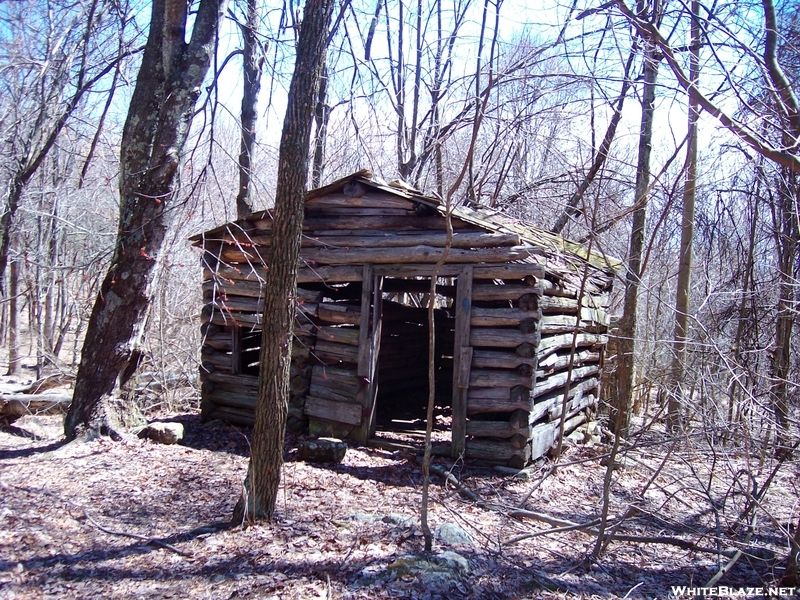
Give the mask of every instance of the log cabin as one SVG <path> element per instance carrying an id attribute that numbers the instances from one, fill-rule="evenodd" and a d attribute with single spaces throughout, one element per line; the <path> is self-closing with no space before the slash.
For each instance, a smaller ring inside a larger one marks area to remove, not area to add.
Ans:
<path id="1" fill-rule="evenodd" d="M 598 403 L 607 336 L 609 296 L 617 261 L 546 231 L 520 223 L 493 210 L 461 206 L 448 210 L 442 201 L 399 183 L 385 184 L 363 170 L 306 194 L 293 347 L 288 426 L 298 429 L 308 427 L 312 433 L 346 437 L 366 444 L 376 433 L 377 426 L 399 416 L 424 415 L 428 396 L 429 334 L 426 308 L 435 265 L 449 246 L 436 280 L 434 369 L 437 406 L 445 412 L 450 431 L 449 452 L 455 457 L 521 468 L 553 448 L 561 430 L 565 436 L 586 420 Z M 200 373 L 202 418 L 252 425 L 257 389 L 263 296 L 272 223 L 271 212 L 264 210 L 190 238 L 202 252 L 203 274 L 202 344 Z M 447 221 L 449 217 L 453 231 L 448 245 Z"/>

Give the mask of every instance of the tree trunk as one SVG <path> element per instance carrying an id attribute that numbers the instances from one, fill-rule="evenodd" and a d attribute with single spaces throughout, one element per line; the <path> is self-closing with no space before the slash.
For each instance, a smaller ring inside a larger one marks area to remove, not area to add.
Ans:
<path id="1" fill-rule="evenodd" d="M 219 24 L 227 0 L 201 0 L 196 13 L 190 41 L 185 43 L 188 7 L 184 0 L 153 0 L 149 35 L 135 89 L 132 96 L 121 144 L 120 211 L 118 234 L 109 270 L 102 284 L 89 321 L 76 380 L 74 398 L 65 421 L 65 434 L 68 440 L 89 431 L 116 436 L 127 426 L 130 405 L 117 397 L 120 390 L 135 371 L 141 355 L 137 348 L 144 333 L 149 299 L 148 289 L 167 228 L 166 209 L 171 209 L 176 190 L 178 168 L 197 100 L 214 52 Z"/>
<path id="2" fill-rule="evenodd" d="M 275 207 L 267 276 L 265 286 L 265 302 L 259 366 L 259 386 L 250 462 L 243 493 L 234 509 L 233 522 L 271 520 L 274 513 L 283 461 L 283 446 L 288 406 L 292 332 L 296 301 L 297 266 L 300 253 L 309 157 L 311 127 L 321 71 L 324 63 L 328 29 L 334 0 L 307 0 L 298 41 L 295 69 L 290 88 L 280 147 Z"/>
<path id="3" fill-rule="evenodd" d="M 18 326 L 18 305 L 19 283 L 19 261 L 15 261 L 10 262 L 9 270 L 8 339 L 8 346 L 9 364 L 7 374 L 10 376 L 15 375 L 19 372 L 20 364 L 19 347 Z"/>
<path id="4" fill-rule="evenodd" d="M 674 431 L 682 428 L 683 406 L 684 402 L 682 389 L 685 369 L 686 343 L 688 335 L 688 320 L 691 276 L 697 170 L 697 126 L 699 118 L 700 106 L 694 90 L 698 85 L 700 65 L 699 61 L 700 31 L 699 17 L 700 5 L 698 0 L 692 0 L 691 11 L 690 76 L 693 86 L 689 93 L 687 157 L 685 164 L 685 183 L 684 187 L 680 250 L 676 291 L 674 339 L 668 398 L 667 419 L 669 428 Z"/>
<path id="5" fill-rule="evenodd" d="M 261 84 L 261 75 L 263 67 L 263 54 L 257 37 L 259 16 L 258 9 L 258 0 L 247 0 L 247 23 L 241 27 L 243 42 L 243 90 L 241 108 L 241 145 L 239 159 L 239 189 L 236 201 L 237 217 L 241 218 L 253 212 L 252 189 L 252 162 L 256 139 L 257 105 Z"/>
<path id="6" fill-rule="evenodd" d="M 794 269 L 797 262 L 799 233 L 796 207 L 800 197 L 796 175 L 783 170 L 784 180 L 777 185 L 776 226 L 777 224 L 776 240 L 778 255 L 779 294 L 774 342 L 774 351 L 772 355 L 770 392 L 776 424 L 776 454 L 779 456 L 791 446 L 789 441 L 790 427 L 789 387 L 788 383 L 791 364 L 791 345 L 795 314 L 796 281 Z"/>
<path id="7" fill-rule="evenodd" d="M 327 104 L 327 84 L 328 80 L 327 69 L 323 66 L 314 118 L 316 127 L 314 146 L 314 154 L 312 170 L 312 187 L 319 188 L 322 184 L 324 174 L 327 133 L 330 113 L 330 108 Z"/>
<path id="8" fill-rule="evenodd" d="M 650 47 L 646 52 L 643 68 L 642 112 L 639 139 L 638 158 L 633 219 L 628 256 L 628 267 L 626 275 L 623 313 L 618 326 L 616 389 L 611 392 L 611 428 L 625 438 L 630 424 L 630 414 L 632 401 L 635 360 L 636 318 L 639 288 L 642 272 L 642 261 L 649 189 L 650 185 L 650 160 L 652 144 L 654 105 L 659 62 L 655 48 Z"/>

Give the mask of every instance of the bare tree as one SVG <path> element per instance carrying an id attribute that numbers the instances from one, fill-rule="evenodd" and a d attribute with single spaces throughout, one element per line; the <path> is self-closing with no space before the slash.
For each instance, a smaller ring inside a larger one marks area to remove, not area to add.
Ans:
<path id="1" fill-rule="evenodd" d="M 246 22 L 240 25 L 243 43 L 243 64 L 242 68 L 243 78 L 243 87 L 241 109 L 241 147 L 239 157 L 239 188 L 236 200 L 237 216 L 241 218 L 253 211 L 252 190 L 252 167 L 253 157 L 256 146 L 256 127 L 258 120 L 258 98 L 260 90 L 265 51 L 259 38 L 259 0 L 247 0 L 246 13 Z"/>
<path id="2" fill-rule="evenodd" d="M 6 158 L 5 165 L 2 213 L 0 217 L 0 286 L 2 286 L 8 261 L 12 225 L 25 189 L 40 168 L 61 134 L 88 94 L 118 66 L 121 60 L 133 52 L 127 45 L 124 16 L 120 5 L 106 0 L 92 0 L 78 3 L 51 2 L 46 8 L 36 3 L 5 3 L 0 14 L 9 63 L 0 76 L 0 83 L 12 101 L 7 103 L 2 126 Z M 38 32 L 38 40 L 27 39 L 33 31 Z M 22 54 L 20 48 L 31 49 L 31 54 Z"/>
<path id="3" fill-rule="evenodd" d="M 65 421 L 65 434 L 69 440 L 89 430 L 116 436 L 125 426 L 127 414 L 132 407 L 116 396 L 136 370 L 141 354 L 138 346 L 144 333 L 149 302 L 149 285 L 167 229 L 167 219 L 174 207 L 179 169 L 195 106 L 215 51 L 217 34 L 227 0 L 201 0 L 194 17 L 189 43 L 185 41 L 189 24 L 189 6 L 181 0 L 153 0 L 149 34 L 123 133 L 121 155 L 119 228 L 111 264 L 96 300 L 88 326 L 75 386 L 74 397 Z"/>
<path id="4" fill-rule="evenodd" d="M 243 492 L 234 510 L 233 522 L 271 520 L 274 513 L 283 461 L 283 446 L 288 406 L 293 321 L 295 316 L 297 278 L 308 172 L 311 125 L 321 72 L 324 64 L 333 0 L 307 0 L 298 40 L 294 74 L 291 82 L 281 140 L 275 205 L 267 275 L 259 367 L 259 388 L 250 462 Z"/>
<path id="5" fill-rule="evenodd" d="M 690 46 L 690 78 L 691 84 L 688 95 L 687 153 L 684 167 L 685 179 L 683 194 L 683 204 L 675 308 L 675 324 L 667 418 L 671 430 L 680 430 L 682 418 L 682 391 L 690 306 L 690 289 L 697 180 L 698 125 L 700 113 L 699 103 L 693 90 L 697 90 L 700 74 L 700 4 L 698 0 L 692 0 L 691 7 Z"/>

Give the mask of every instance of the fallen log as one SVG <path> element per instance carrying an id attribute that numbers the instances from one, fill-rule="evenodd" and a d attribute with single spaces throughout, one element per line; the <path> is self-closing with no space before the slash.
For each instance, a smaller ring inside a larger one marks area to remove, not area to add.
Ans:
<path id="1" fill-rule="evenodd" d="M 0 394 L 0 419 L 9 424 L 24 416 L 31 414 L 65 414 L 72 400 L 72 392 L 46 392 L 38 394 Z"/>

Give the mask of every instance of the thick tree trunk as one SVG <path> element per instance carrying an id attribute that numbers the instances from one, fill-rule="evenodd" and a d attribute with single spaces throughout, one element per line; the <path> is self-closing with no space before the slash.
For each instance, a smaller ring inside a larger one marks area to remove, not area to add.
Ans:
<path id="1" fill-rule="evenodd" d="M 120 208 L 119 228 L 113 258 L 90 317 L 75 386 L 74 398 L 65 421 L 65 435 L 70 440 L 90 430 L 103 434 L 117 435 L 130 423 L 126 417 L 131 405 L 118 397 L 118 393 L 135 371 L 141 355 L 137 348 L 144 333 L 149 299 L 149 286 L 167 228 L 166 213 L 174 198 L 180 157 L 188 134 L 194 108 L 214 52 L 219 23 L 227 0 L 201 0 L 195 19 L 190 42 L 185 42 L 188 8 L 184 0 L 154 0 L 148 39 L 124 129 L 121 147 Z"/>
<path id="2" fill-rule="evenodd" d="M 651 154 L 654 114 L 654 104 L 659 63 L 654 47 L 646 51 L 643 69 L 642 112 L 640 128 L 634 210 L 628 257 L 623 314 L 619 322 L 617 348 L 616 389 L 611 391 L 612 414 L 610 423 L 613 431 L 625 437 L 629 428 L 633 391 L 636 342 L 636 319 L 639 289 L 642 272 L 642 261 L 649 189 L 650 185 L 650 158 Z"/>
<path id="3" fill-rule="evenodd" d="M 237 217 L 242 218 L 253 211 L 252 190 L 252 162 L 256 139 L 257 105 L 261 84 L 261 76 L 263 65 L 263 54 L 257 37 L 259 17 L 258 6 L 258 0 L 247 0 L 247 23 L 241 27 L 243 40 L 243 91 L 241 109 L 241 145 L 239 159 L 239 190 L 236 201 Z"/>
<path id="4" fill-rule="evenodd" d="M 283 446 L 288 404 L 293 321 L 295 314 L 297 273 L 296 268 L 300 252 L 308 167 L 311 128 L 321 71 L 324 64 L 327 36 L 334 0 L 307 0 L 298 42 L 295 69 L 290 88 L 280 147 L 276 197 L 265 294 L 265 301 L 259 370 L 259 389 L 249 468 L 243 494 L 234 510 L 233 522 L 270 520 L 274 513 L 283 461 Z"/>

